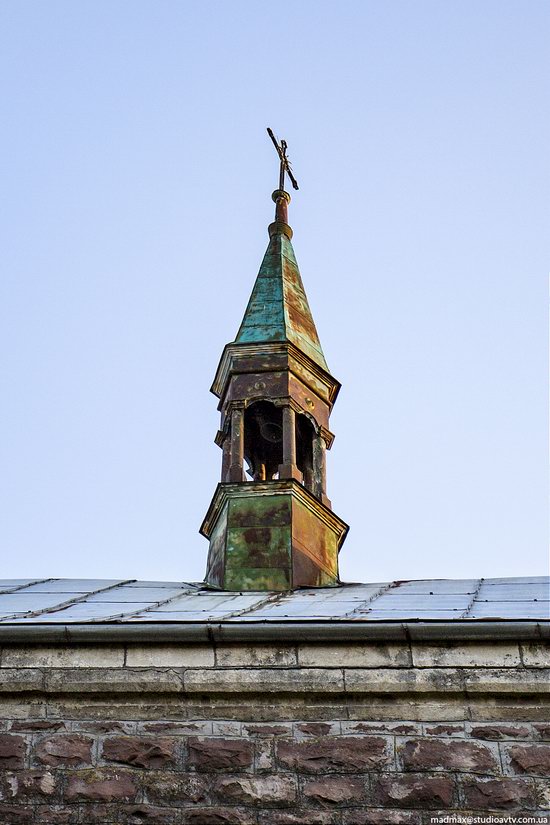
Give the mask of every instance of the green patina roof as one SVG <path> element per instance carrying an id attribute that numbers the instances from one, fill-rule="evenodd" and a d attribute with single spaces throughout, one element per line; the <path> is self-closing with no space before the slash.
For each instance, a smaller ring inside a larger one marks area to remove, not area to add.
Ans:
<path id="1" fill-rule="evenodd" d="M 327 366 L 307 299 L 290 239 L 282 232 L 276 232 L 271 238 L 257 277 L 246 311 L 235 341 L 237 343 L 261 343 L 281 341 L 291 342 L 306 354 L 321 367 L 328 372 Z"/>

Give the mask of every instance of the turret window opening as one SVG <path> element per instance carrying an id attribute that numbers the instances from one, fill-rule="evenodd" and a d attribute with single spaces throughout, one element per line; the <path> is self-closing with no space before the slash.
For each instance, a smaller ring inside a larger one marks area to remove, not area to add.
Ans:
<path id="1" fill-rule="evenodd" d="M 247 473 L 253 481 L 269 481 L 279 477 L 279 467 L 283 460 L 283 432 L 282 409 L 269 401 L 259 401 L 252 404 L 245 410 L 244 419 L 244 457 L 248 465 Z"/>
<path id="2" fill-rule="evenodd" d="M 315 435 L 315 430 L 313 425 L 307 416 L 300 414 L 296 416 L 296 460 L 297 466 L 303 477 L 303 484 L 310 492 L 314 492 L 313 455 L 313 442 Z"/>

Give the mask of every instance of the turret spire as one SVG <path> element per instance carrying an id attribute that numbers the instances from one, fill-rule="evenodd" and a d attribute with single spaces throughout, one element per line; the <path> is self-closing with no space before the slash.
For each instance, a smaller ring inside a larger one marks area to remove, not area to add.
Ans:
<path id="1" fill-rule="evenodd" d="M 329 372 L 299 271 L 291 241 L 294 233 L 288 223 L 288 205 L 291 200 L 291 195 L 281 188 L 273 192 L 272 199 L 276 203 L 275 220 L 268 228 L 270 240 L 240 327 L 234 343 L 270 342 L 285 341 L 292 343 L 306 354 L 324 370 Z M 286 152 L 287 143 L 283 140 L 279 146 L 270 128 L 268 132 L 276 147 L 280 158 L 280 185 L 284 187 L 284 177 L 287 173 L 296 191 L 299 186 L 291 172 Z"/>
<path id="2" fill-rule="evenodd" d="M 297 191 L 298 185 L 289 166 L 286 141 L 278 143 L 271 130 L 267 129 L 280 158 L 279 189 L 272 194 L 276 205 L 275 220 L 269 227 L 270 240 L 236 339 L 225 347 L 211 391 L 220 398 L 221 425 L 215 440 L 223 451 L 221 480 L 200 531 L 210 542 L 206 582 L 226 590 L 285 590 L 303 586 L 330 586 L 338 583 L 338 552 L 347 532 L 347 525 L 333 513 L 326 489 L 326 453 L 334 438 L 329 429 L 329 416 L 340 386 L 328 371 L 291 243 L 292 232 L 286 215 L 290 196 L 284 189 L 285 173 Z"/>

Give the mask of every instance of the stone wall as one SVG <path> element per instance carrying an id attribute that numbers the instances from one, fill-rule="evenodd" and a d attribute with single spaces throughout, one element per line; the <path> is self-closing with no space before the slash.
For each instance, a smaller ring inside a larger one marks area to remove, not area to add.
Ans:
<path id="1" fill-rule="evenodd" d="M 63 823 L 190 825 L 360 825 L 364 823 L 429 823 L 432 815 L 509 813 L 545 816 L 550 807 L 550 674 L 547 650 L 541 644 L 336 644 L 174 645 L 5 646 L 0 653 L 0 822 L 51 825 Z"/>

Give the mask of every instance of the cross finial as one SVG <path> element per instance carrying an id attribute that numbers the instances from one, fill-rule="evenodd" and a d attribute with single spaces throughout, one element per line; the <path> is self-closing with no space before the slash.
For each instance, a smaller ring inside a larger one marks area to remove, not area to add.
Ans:
<path id="1" fill-rule="evenodd" d="M 295 190 L 299 189 L 298 184 L 292 172 L 289 159 L 286 154 L 287 148 L 287 144 L 285 140 L 281 139 L 280 144 L 277 140 L 272 130 L 267 126 L 267 131 L 277 151 L 280 161 L 280 167 L 279 190 L 284 191 L 284 183 L 285 173 L 287 174 Z"/>

